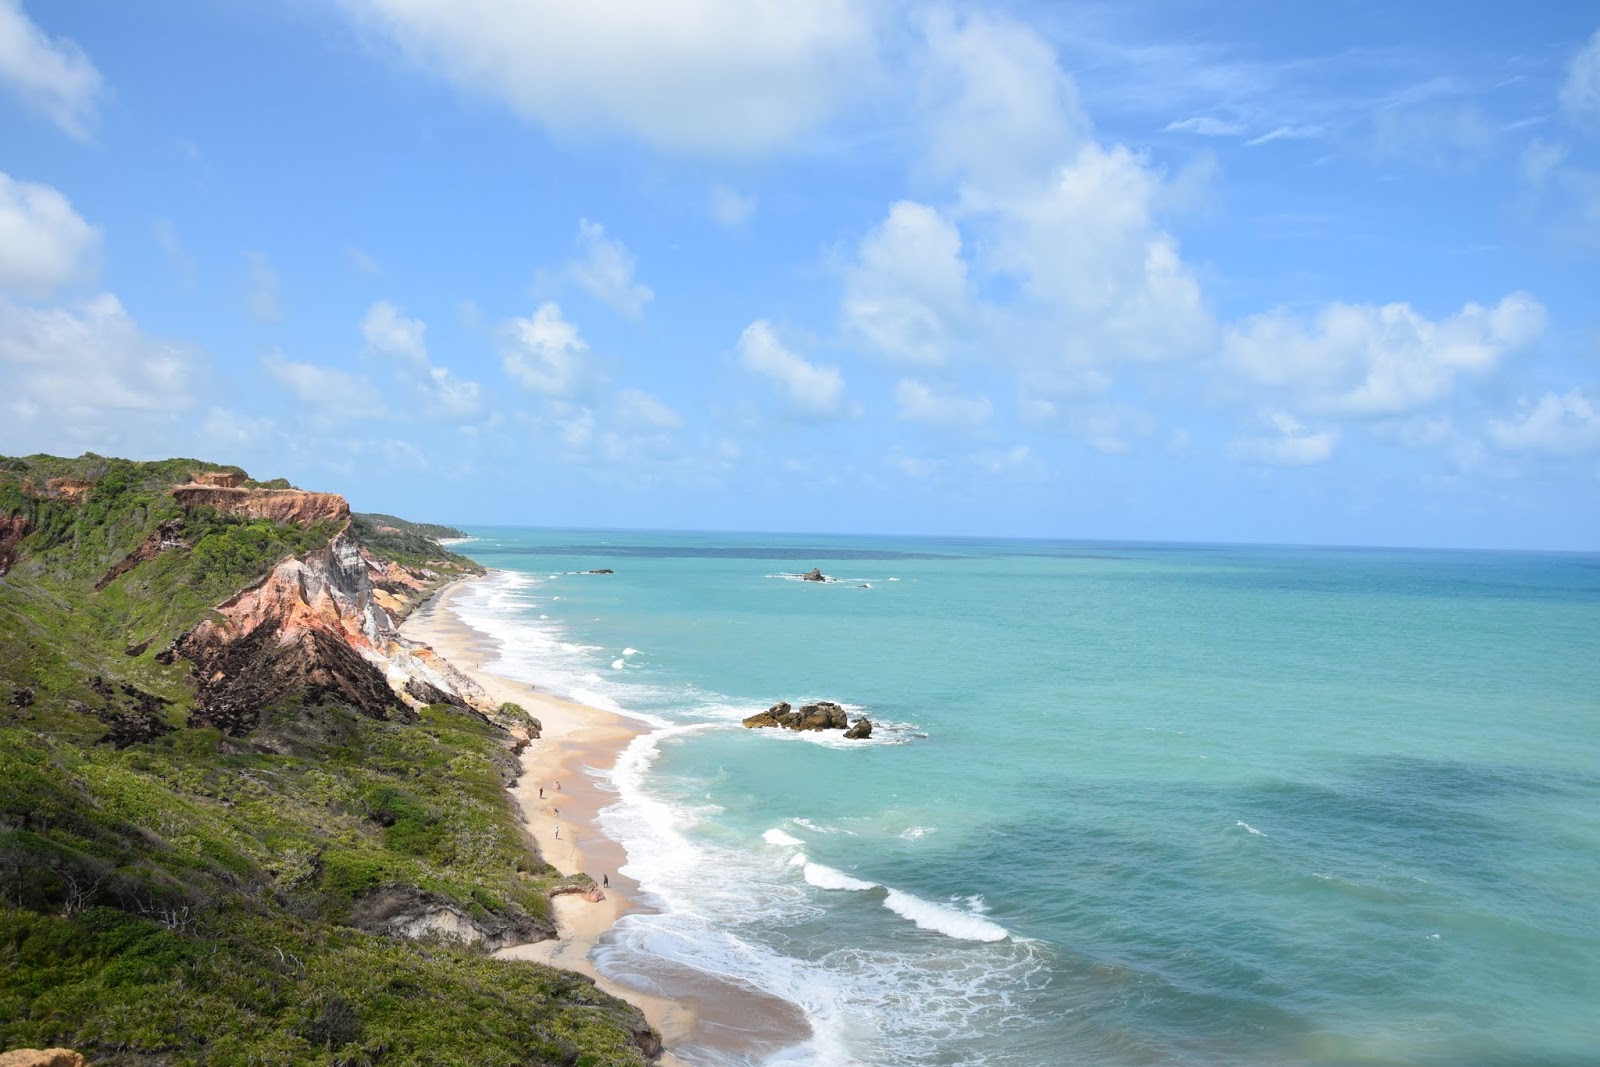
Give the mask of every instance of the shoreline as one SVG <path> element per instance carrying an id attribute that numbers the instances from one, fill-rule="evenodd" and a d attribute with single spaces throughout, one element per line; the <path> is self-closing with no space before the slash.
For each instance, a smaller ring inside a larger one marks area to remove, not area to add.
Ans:
<path id="1" fill-rule="evenodd" d="M 614 713 L 536 690 L 527 683 L 494 674 L 486 666 L 498 657 L 501 641 L 467 624 L 450 604 L 476 577 L 448 584 L 416 608 L 399 627 L 405 637 L 425 644 L 480 685 L 494 702 L 516 702 L 541 722 L 541 735 L 520 754 L 521 776 L 509 790 L 520 808 L 522 822 L 544 860 L 563 874 L 589 873 L 597 884 L 609 877 L 603 900 L 591 903 L 577 893 L 554 896 L 551 911 L 559 933 L 556 938 L 507 948 L 495 953 L 497 958 L 528 960 L 585 974 L 605 992 L 638 1006 L 663 1040 L 662 1067 L 689 1067 L 672 1050 L 689 1045 L 752 1059 L 808 1040 L 812 1029 L 797 1005 L 694 972 L 652 974 L 646 979 L 662 991 L 651 993 L 602 976 L 588 957 L 620 918 L 627 914 L 655 911 L 641 900 L 638 882 L 619 872 L 628 859 L 622 846 L 598 829 L 597 814 L 616 800 L 616 793 L 602 788 L 588 770 L 609 771 L 628 744 L 651 729 Z"/>

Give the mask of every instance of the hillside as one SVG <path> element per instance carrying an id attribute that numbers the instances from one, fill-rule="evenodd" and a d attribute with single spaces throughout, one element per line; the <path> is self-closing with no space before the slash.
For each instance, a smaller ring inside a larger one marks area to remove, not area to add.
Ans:
<path id="1" fill-rule="evenodd" d="M 353 519 L 342 497 L 249 480 L 240 469 L 187 460 L 141 463 L 89 456 L 0 458 L 0 980 L 0 1047 L 68 1045 L 98 1064 L 644 1064 L 660 1047 L 640 1013 L 569 972 L 488 958 L 487 949 L 551 936 L 550 894 L 568 888 L 524 835 L 505 788 L 538 724 L 512 704 L 493 708 L 465 677 L 395 632 L 394 622 L 442 584 L 482 569 L 387 515 Z"/>

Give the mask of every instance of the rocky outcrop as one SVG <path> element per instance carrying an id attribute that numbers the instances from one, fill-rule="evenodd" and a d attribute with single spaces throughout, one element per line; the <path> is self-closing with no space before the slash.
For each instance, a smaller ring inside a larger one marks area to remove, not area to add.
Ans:
<path id="1" fill-rule="evenodd" d="M 101 592 L 117 578 L 143 563 L 156 557 L 160 552 L 177 547 L 190 547 L 180 536 L 181 520 L 167 520 L 127 556 L 109 569 L 96 583 L 95 590 Z"/>
<path id="2" fill-rule="evenodd" d="M 26 516 L 19 514 L 0 516 L 0 576 L 7 574 L 17 561 L 19 553 L 18 544 L 31 533 L 33 528 Z"/>
<path id="3" fill-rule="evenodd" d="M 351 512 L 345 498 L 337 494 L 310 492 L 292 489 L 254 489 L 194 484 L 173 487 L 172 493 L 179 505 L 187 510 L 203 506 L 225 513 L 250 518 L 309 526 L 324 520 L 347 522 Z"/>
<path id="4" fill-rule="evenodd" d="M 206 471 L 192 473 L 190 477 L 192 484 L 199 486 L 229 488 L 241 487 L 245 479 L 244 474 L 232 471 Z"/>
<path id="5" fill-rule="evenodd" d="M 815 582 L 827 582 L 831 580 L 827 576 L 823 575 L 819 568 L 814 568 L 801 576 L 801 580 Z"/>
<path id="6" fill-rule="evenodd" d="M 476 684 L 425 646 L 401 637 L 376 595 L 372 574 L 387 572 L 387 566 L 362 549 L 346 526 L 323 549 L 281 561 L 265 578 L 216 607 L 210 618 L 179 638 L 164 655 L 169 662 L 175 656 L 191 661 L 198 692 L 194 720 L 239 736 L 253 728 L 262 710 L 299 692 L 309 700 L 336 699 L 380 720 L 411 706 L 444 701 L 487 711 L 494 705 Z"/>
<path id="7" fill-rule="evenodd" d="M 352 910 L 351 924 L 364 931 L 410 940 L 436 940 L 482 946 L 490 951 L 554 937 L 557 931 L 549 921 L 538 919 L 519 910 L 496 914 L 477 907 L 471 913 L 451 902 L 415 887 L 397 884 L 382 887 L 362 898 Z"/>
<path id="8" fill-rule="evenodd" d="M 600 568 L 598 569 L 593 569 L 585 573 L 596 575 L 608 575 L 616 573 L 610 568 Z"/>
<path id="9" fill-rule="evenodd" d="M 872 730 L 872 722 L 864 716 L 857 719 L 845 732 L 845 738 L 853 740 L 862 740 L 870 737 Z"/>
<path id="10" fill-rule="evenodd" d="M 79 479 L 62 477 L 47 479 L 46 488 L 48 494 L 67 498 L 75 501 L 80 500 L 95 483 L 91 481 Z"/>
<path id="11" fill-rule="evenodd" d="M 779 702 L 766 711 L 743 719 L 743 725 L 747 728 L 777 727 L 800 731 L 844 730 L 844 737 L 854 740 L 869 738 L 873 724 L 865 717 L 860 717 L 851 725 L 843 707 L 831 701 L 822 701 L 793 709 L 788 702 Z"/>
<path id="12" fill-rule="evenodd" d="M 0 1054 L 0 1067 L 86 1067 L 86 1062 L 83 1056 L 75 1051 L 62 1048 L 40 1049 L 18 1049 Z"/>

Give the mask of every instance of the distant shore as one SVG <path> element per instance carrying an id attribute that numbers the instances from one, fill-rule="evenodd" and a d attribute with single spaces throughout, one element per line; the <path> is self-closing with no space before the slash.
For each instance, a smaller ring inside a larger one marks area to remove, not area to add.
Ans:
<path id="1" fill-rule="evenodd" d="M 593 978 L 604 991 L 637 1005 L 661 1035 L 668 1052 L 659 1061 L 665 1067 L 686 1067 L 670 1050 L 688 1043 L 753 1062 L 778 1049 L 806 1041 L 811 1032 L 802 1012 L 790 1003 L 709 976 L 692 973 L 652 975 L 650 980 L 673 995 L 650 994 L 609 980 L 598 973 L 588 957 L 603 936 L 622 915 L 641 909 L 638 884 L 618 871 L 627 859 L 621 846 L 598 830 L 596 815 L 616 798 L 599 788 L 584 768 L 610 769 L 629 743 L 648 729 L 608 711 L 537 691 L 530 685 L 491 673 L 485 667 L 499 656 L 500 641 L 468 625 L 451 606 L 469 582 L 449 584 L 410 615 L 400 629 L 406 637 L 423 642 L 479 684 L 496 703 L 517 702 L 542 723 L 541 737 L 529 744 L 520 757 L 522 774 L 512 793 L 522 809 L 524 824 L 546 860 L 564 874 L 588 873 L 597 883 L 609 878 L 604 900 L 592 904 L 576 893 L 554 897 L 553 915 L 560 931 L 556 939 L 508 948 L 496 954 L 502 958 L 530 960 L 579 972 Z"/>

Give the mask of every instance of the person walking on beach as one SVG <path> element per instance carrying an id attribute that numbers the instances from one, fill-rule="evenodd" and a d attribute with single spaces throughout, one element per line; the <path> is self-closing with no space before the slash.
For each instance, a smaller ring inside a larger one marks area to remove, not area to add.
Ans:
<path id="1" fill-rule="evenodd" d="M 556 825 L 554 833 L 555 839 L 560 840 L 560 826 Z"/>
<path id="2" fill-rule="evenodd" d="M 561 791 L 561 784 L 558 779 L 554 784 L 555 791 Z"/>
<path id="3" fill-rule="evenodd" d="M 538 795 L 540 799 L 544 799 L 545 794 L 544 787 L 540 786 L 538 791 Z"/>
<path id="4" fill-rule="evenodd" d="M 602 882 L 602 886 L 609 889 L 609 878 L 608 874 L 603 874 Z"/>

